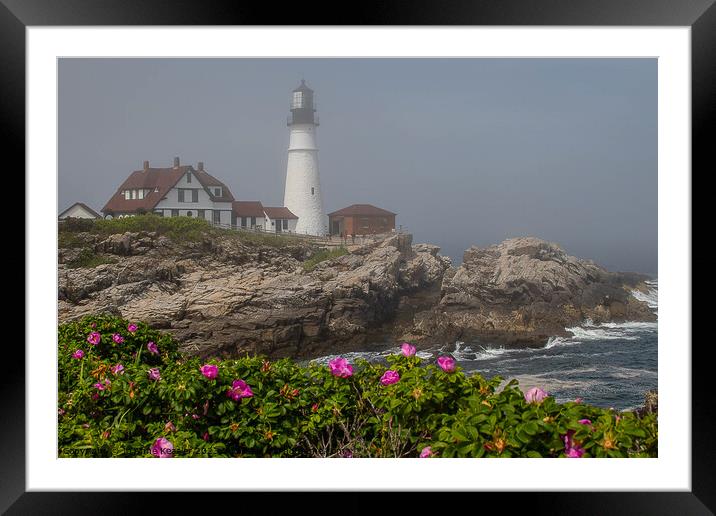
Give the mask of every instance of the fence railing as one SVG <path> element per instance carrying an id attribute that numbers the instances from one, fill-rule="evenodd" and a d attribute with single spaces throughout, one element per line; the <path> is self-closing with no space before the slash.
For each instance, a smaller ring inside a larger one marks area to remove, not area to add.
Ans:
<path id="1" fill-rule="evenodd" d="M 321 236 L 285 231 L 278 232 L 266 229 L 262 226 L 246 227 L 243 226 L 211 222 L 212 226 L 252 234 L 298 239 L 330 245 L 361 245 L 378 241 L 396 234 L 403 234 L 408 233 L 407 229 L 402 226 L 388 233 L 361 235 L 349 235 L 342 237 L 338 235 L 331 235 Z"/>

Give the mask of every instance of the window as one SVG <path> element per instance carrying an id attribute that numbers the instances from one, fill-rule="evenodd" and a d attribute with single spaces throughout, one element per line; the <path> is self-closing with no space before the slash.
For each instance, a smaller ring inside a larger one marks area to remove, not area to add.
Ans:
<path id="1" fill-rule="evenodd" d="M 288 228 L 288 221 L 287 219 L 283 219 L 282 222 L 282 228 L 285 230 L 289 229 Z"/>
<path id="2" fill-rule="evenodd" d="M 213 222 L 217 224 L 220 223 L 220 211 L 218 210 L 214 210 L 213 213 Z"/>
<path id="3" fill-rule="evenodd" d="M 187 172 L 186 178 L 186 182 L 191 184 L 192 180 L 191 172 Z"/>
<path id="4" fill-rule="evenodd" d="M 158 216 L 163 217 L 163 210 L 156 210 L 155 209 L 154 214 Z"/>
<path id="5" fill-rule="evenodd" d="M 293 92 L 292 107 L 292 109 L 297 108 L 299 108 L 303 107 L 303 96 L 301 91 L 295 91 L 297 92 Z"/>
<path id="6" fill-rule="evenodd" d="M 193 217 L 193 215 L 192 211 L 187 211 L 187 217 Z"/>
<path id="7" fill-rule="evenodd" d="M 171 216 L 174 217 L 178 217 L 179 215 L 179 210 L 175 209 L 172 209 L 171 212 Z"/>
<path id="8" fill-rule="evenodd" d="M 198 210 L 198 214 L 197 217 L 203 219 L 205 218 L 205 210 L 201 209 L 203 210 Z"/>
<path id="9" fill-rule="evenodd" d="M 241 227 L 244 227 L 244 229 L 247 225 L 247 217 L 241 217 Z"/>
<path id="10" fill-rule="evenodd" d="M 129 190 L 126 190 L 122 192 L 125 198 L 125 200 L 129 200 L 131 198 L 131 194 Z"/>
<path id="11" fill-rule="evenodd" d="M 215 196 L 220 197 L 222 196 L 222 190 L 219 186 L 218 188 L 215 188 L 214 191 Z"/>
<path id="12" fill-rule="evenodd" d="M 197 203 L 199 201 L 198 196 L 198 189 L 193 189 L 192 192 L 192 201 L 193 203 Z"/>
<path id="13" fill-rule="evenodd" d="M 271 221 L 271 226 L 274 227 L 275 225 L 275 221 Z"/>
<path id="14" fill-rule="evenodd" d="M 178 189 L 178 202 L 182 203 L 185 202 L 185 190 L 183 189 Z"/>
<path id="15" fill-rule="evenodd" d="M 138 190 L 138 199 L 143 199 L 144 197 L 144 190 L 142 189 L 140 190 Z"/>
<path id="16" fill-rule="evenodd" d="M 315 194 L 314 187 L 311 187 L 311 194 L 313 195 Z"/>
<path id="17" fill-rule="evenodd" d="M 129 198 L 134 199 L 136 199 L 137 195 L 137 191 L 135 190 L 131 190 L 131 197 Z"/>
<path id="18" fill-rule="evenodd" d="M 158 193 L 159 191 L 159 187 L 157 187 L 159 186 L 155 187 L 154 192 Z"/>
<path id="19" fill-rule="evenodd" d="M 251 225 L 252 227 L 256 226 L 256 217 L 251 217 Z"/>

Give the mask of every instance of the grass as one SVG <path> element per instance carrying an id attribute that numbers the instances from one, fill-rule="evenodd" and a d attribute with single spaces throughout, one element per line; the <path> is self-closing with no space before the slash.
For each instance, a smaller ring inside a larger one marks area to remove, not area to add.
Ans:
<path id="1" fill-rule="evenodd" d="M 78 257 L 66 263 L 68 268 L 93 268 L 103 264 L 112 263 L 117 263 L 118 260 L 114 258 L 98 255 L 90 249 L 82 249 Z"/>
<path id="2" fill-rule="evenodd" d="M 162 217 L 152 214 L 134 216 L 119 218 L 95 220 L 85 219 L 67 219 L 59 225 L 58 242 L 60 247 L 82 247 L 85 242 L 75 234 L 82 232 L 87 232 L 104 236 L 143 231 L 156 233 L 180 242 L 192 242 L 199 241 L 205 237 L 218 236 L 223 236 L 237 239 L 248 244 L 278 247 L 286 247 L 296 243 L 294 239 L 271 233 L 254 233 L 214 227 L 207 221 L 203 219 L 184 217 Z"/>
<path id="3" fill-rule="evenodd" d="M 310 258 L 304 261 L 303 264 L 304 270 L 311 272 L 321 262 L 339 257 L 348 254 L 348 250 L 344 247 L 340 247 L 335 249 L 329 250 L 323 249 L 318 251 Z"/>

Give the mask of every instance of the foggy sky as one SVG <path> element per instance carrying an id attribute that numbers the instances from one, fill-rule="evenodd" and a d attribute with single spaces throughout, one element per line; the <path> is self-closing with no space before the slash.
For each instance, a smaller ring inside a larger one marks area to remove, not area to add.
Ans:
<path id="1" fill-rule="evenodd" d="M 320 124 L 317 132 L 322 193 L 327 213 L 355 203 L 368 203 L 398 213 L 397 222 L 414 234 L 414 241 L 435 243 L 458 264 L 469 245 L 486 246 L 514 236 L 531 235 L 558 243 L 572 255 L 591 259 L 611 270 L 657 272 L 657 59 L 384 59 L 61 59 L 59 63 L 59 145 L 58 212 L 79 200 L 99 211 L 131 171 L 141 169 L 144 159 L 156 167 L 170 167 L 175 155 L 186 165 L 204 161 L 206 170 L 227 184 L 237 200 L 259 200 L 269 206 L 282 206 L 287 156 L 289 97 L 302 78 L 315 90 Z"/>

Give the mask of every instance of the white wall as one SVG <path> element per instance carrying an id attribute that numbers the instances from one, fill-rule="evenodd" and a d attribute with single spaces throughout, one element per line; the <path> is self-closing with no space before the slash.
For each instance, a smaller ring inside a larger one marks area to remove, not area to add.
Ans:
<path id="1" fill-rule="evenodd" d="M 315 126 L 311 124 L 295 124 L 291 126 L 284 198 L 284 205 L 298 217 L 297 232 L 318 235 L 324 235 L 327 231 L 321 193 L 318 163 L 318 152 L 315 136 Z"/>
<path id="2" fill-rule="evenodd" d="M 78 205 L 71 207 L 60 219 L 64 219 L 70 217 L 91 219 L 97 218 L 95 216 L 86 210 L 82 207 Z"/>
<path id="3" fill-rule="evenodd" d="M 288 219 L 288 229 L 282 229 L 281 232 L 289 232 L 296 233 L 296 231 L 298 220 L 296 219 Z M 272 219 L 267 216 L 264 220 L 265 220 L 265 225 L 264 230 L 270 232 L 276 232 L 276 226 L 271 224 L 277 220 Z M 284 220 L 282 219 L 276 219 L 279 220 Z"/>

